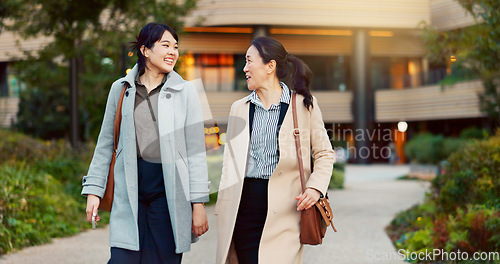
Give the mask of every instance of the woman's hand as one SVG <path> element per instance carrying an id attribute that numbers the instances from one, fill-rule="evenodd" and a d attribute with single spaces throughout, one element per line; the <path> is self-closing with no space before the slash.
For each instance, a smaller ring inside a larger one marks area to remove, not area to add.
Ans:
<path id="1" fill-rule="evenodd" d="M 90 194 L 88 194 L 87 197 L 87 205 L 86 210 L 87 218 L 88 222 L 92 222 L 92 215 L 95 215 L 96 222 L 100 221 L 100 217 L 98 215 L 98 208 L 100 203 L 100 199 L 98 196 Z"/>
<path id="2" fill-rule="evenodd" d="M 207 217 L 204 205 L 200 203 L 194 203 L 193 206 L 192 227 L 192 231 L 197 235 L 195 236 L 200 236 L 207 232 L 209 228 L 208 223 Z"/>
<path id="3" fill-rule="evenodd" d="M 304 209 L 308 209 L 314 205 L 319 199 L 321 194 L 318 190 L 311 188 L 307 188 L 304 193 L 301 194 L 295 197 L 296 200 L 298 200 L 297 205 L 297 211 L 303 210 Z"/>

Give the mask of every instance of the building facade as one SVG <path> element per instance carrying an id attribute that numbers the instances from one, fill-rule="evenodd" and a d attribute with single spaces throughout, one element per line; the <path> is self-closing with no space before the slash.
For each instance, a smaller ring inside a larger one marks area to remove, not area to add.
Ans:
<path id="1" fill-rule="evenodd" d="M 473 25 L 475 20 L 454 0 L 395 0 L 379 1 L 357 0 L 334 0 L 298 1 L 200 0 L 196 9 L 185 20 L 185 34 L 180 37 L 180 48 L 183 58 L 179 69 L 184 77 L 189 80 L 201 78 L 212 114 L 220 128 L 219 134 L 224 132 L 227 118 L 232 102 L 248 94 L 243 69 L 245 62 L 244 56 L 253 38 L 259 36 L 270 36 L 282 42 L 288 51 L 305 61 L 315 74 L 312 90 L 321 108 L 324 120 L 333 140 L 345 148 L 354 147 L 350 157 L 360 163 L 389 160 L 383 153 L 365 158 L 358 151 L 364 148 L 384 148 L 392 141 L 399 141 L 396 130 L 398 122 L 406 122 L 408 129 L 404 137 L 423 131 L 453 135 L 469 125 L 481 125 L 484 121 L 484 114 L 480 112 L 477 93 L 483 89 L 480 81 L 463 82 L 444 90 L 437 83 L 446 76 L 448 69 L 440 65 L 431 65 L 425 57 L 425 48 L 420 37 L 420 23 L 427 23 L 440 30 L 445 31 Z M 3 32 L 0 36 L 0 62 L 0 123 L 7 127 L 15 116 L 16 92 L 19 88 L 8 72 L 8 64 L 12 57 L 8 52 L 16 37 Z M 44 41 L 23 41 L 24 49 L 35 49 Z"/>

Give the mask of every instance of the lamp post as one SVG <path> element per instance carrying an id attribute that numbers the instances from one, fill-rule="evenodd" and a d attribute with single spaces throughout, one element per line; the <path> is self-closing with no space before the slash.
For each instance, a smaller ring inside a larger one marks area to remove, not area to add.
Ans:
<path id="1" fill-rule="evenodd" d="M 395 139 L 397 155 L 398 155 L 399 159 L 397 163 L 402 164 L 406 163 L 406 158 L 404 150 L 404 147 L 406 139 L 406 132 L 408 128 L 408 123 L 404 121 L 400 121 L 402 122 L 398 122 L 397 127 Z"/>

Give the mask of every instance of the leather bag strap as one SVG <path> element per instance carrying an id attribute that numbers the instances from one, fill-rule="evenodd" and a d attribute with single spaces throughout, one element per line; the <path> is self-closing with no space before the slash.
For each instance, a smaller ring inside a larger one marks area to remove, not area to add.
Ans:
<path id="1" fill-rule="evenodd" d="M 306 187 L 303 163 L 301 151 L 300 138 L 300 132 L 298 128 L 297 114 L 296 105 L 296 94 L 297 93 L 293 92 L 291 101 L 292 105 L 293 119 L 294 128 L 293 132 L 295 140 L 296 149 L 299 168 L 300 177 L 302 192 L 305 192 Z M 320 202 L 315 204 L 324 220 L 327 225 L 331 225 L 334 231 L 337 232 L 337 231 L 333 224 L 333 214 L 330 207 L 327 197 L 320 199 Z"/>
<path id="2" fill-rule="evenodd" d="M 296 103 L 296 94 L 294 91 L 292 94 L 292 102 L 293 121 L 294 127 L 293 134 L 295 139 L 295 143 L 299 168 L 300 177 L 302 192 L 304 192 L 306 188 L 304 170 L 302 157 L 300 139 L 300 132 L 298 128 L 297 114 Z"/>
<path id="3" fill-rule="evenodd" d="M 120 131 L 120 127 L 122 116 L 122 105 L 124 96 L 127 86 L 125 82 L 121 91 L 115 115 L 114 125 L 114 129 L 113 136 L 114 134 L 113 152 L 116 152 L 117 150 L 119 138 Z"/>

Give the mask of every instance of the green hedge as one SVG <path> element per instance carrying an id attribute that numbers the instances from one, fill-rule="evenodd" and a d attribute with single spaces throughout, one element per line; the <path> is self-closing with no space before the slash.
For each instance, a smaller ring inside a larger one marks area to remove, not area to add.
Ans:
<path id="1" fill-rule="evenodd" d="M 444 174 L 436 177 L 432 184 L 431 190 L 427 195 L 425 203 L 398 214 L 393 220 L 387 230 L 397 248 L 417 252 L 435 249 L 444 249 L 448 252 L 468 252 L 470 257 L 475 252 L 500 252 L 500 130 L 497 135 L 485 140 L 477 140 L 463 147 L 462 151 L 453 153 L 448 159 Z"/>
<path id="2" fill-rule="evenodd" d="M 335 163 L 334 165 L 334 169 L 332 173 L 332 177 L 331 177 L 329 185 L 329 189 L 343 189 L 344 187 L 344 170 L 345 164 L 343 163 Z"/>
<path id="3" fill-rule="evenodd" d="M 446 138 L 441 135 L 435 135 L 428 133 L 423 133 L 417 135 L 406 144 L 405 148 L 405 152 L 408 157 L 412 162 L 424 164 L 438 164 L 445 159 L 454 152 L 460 151 L 469 141 L 468 139 L 458 138 Z"/>
<path id="4" fill-rule="evenodd" d="M 15 249 L 47 242 L 53 237 L 70 235 L 79 232 L 85 222 L 82 218 L 84 208 L 80 202 L 64 191 L 64 186 L 52 176 L 44 172 L 37 170 L 22 162 L 13 165 L 5 164 L 0 166 L 0 187 L 0 226 L 0 253 L 3 254 Z"/>
<path id="5" fill-rule="evenodd" d="M 446 159 L 453 153 L 459 151 L 473 139 L 481 139 L 488 138 L 489 134 L 488 130 L 482 130 L 476 127 L 470 127 L 461 131 L 459 137 L 445 137 L 441 135 L 436 135 L 429 133 L 422 133 L 418 134 L 409 141 L 408 142 L 405 147 L 405 153 L 412 162 L 424 164 L 433 164 L 438 165 L 441 161 Z"/>
<path id="6" fill-rule="evenodd" d="M 476 141 L 465 147 L 462 151 L 452 154 L 447 161 L 444 174 L 436 177 L 433 183 L 433 191 L 435 198 L 440 210 L 447 213 L 452 212 L 457 208 L 463 208 L 468 204 L 484 204 L 493 207 L 500 208 L 500 131 L 496 136 L 492 137 L 488 140 Z"/>
<path id="7" fill-rule="evenodd" d="M 54 237 L 58 237 L 72 235 L 89 226 L 85 219 L 85 198 L 80 195 L 82 177 L 85 173 L 90 161 L 92 146 L 83 148 L 75 153 L 64 140 L 52 141 L 45 141 L 34 139 L 25 135 L 4 130 L 0 130 L 0 202 L 0 254 L 4 254 L 16 249 L 48 242 Z M 108 220 L 103 214 L 104 222 Z"/>

